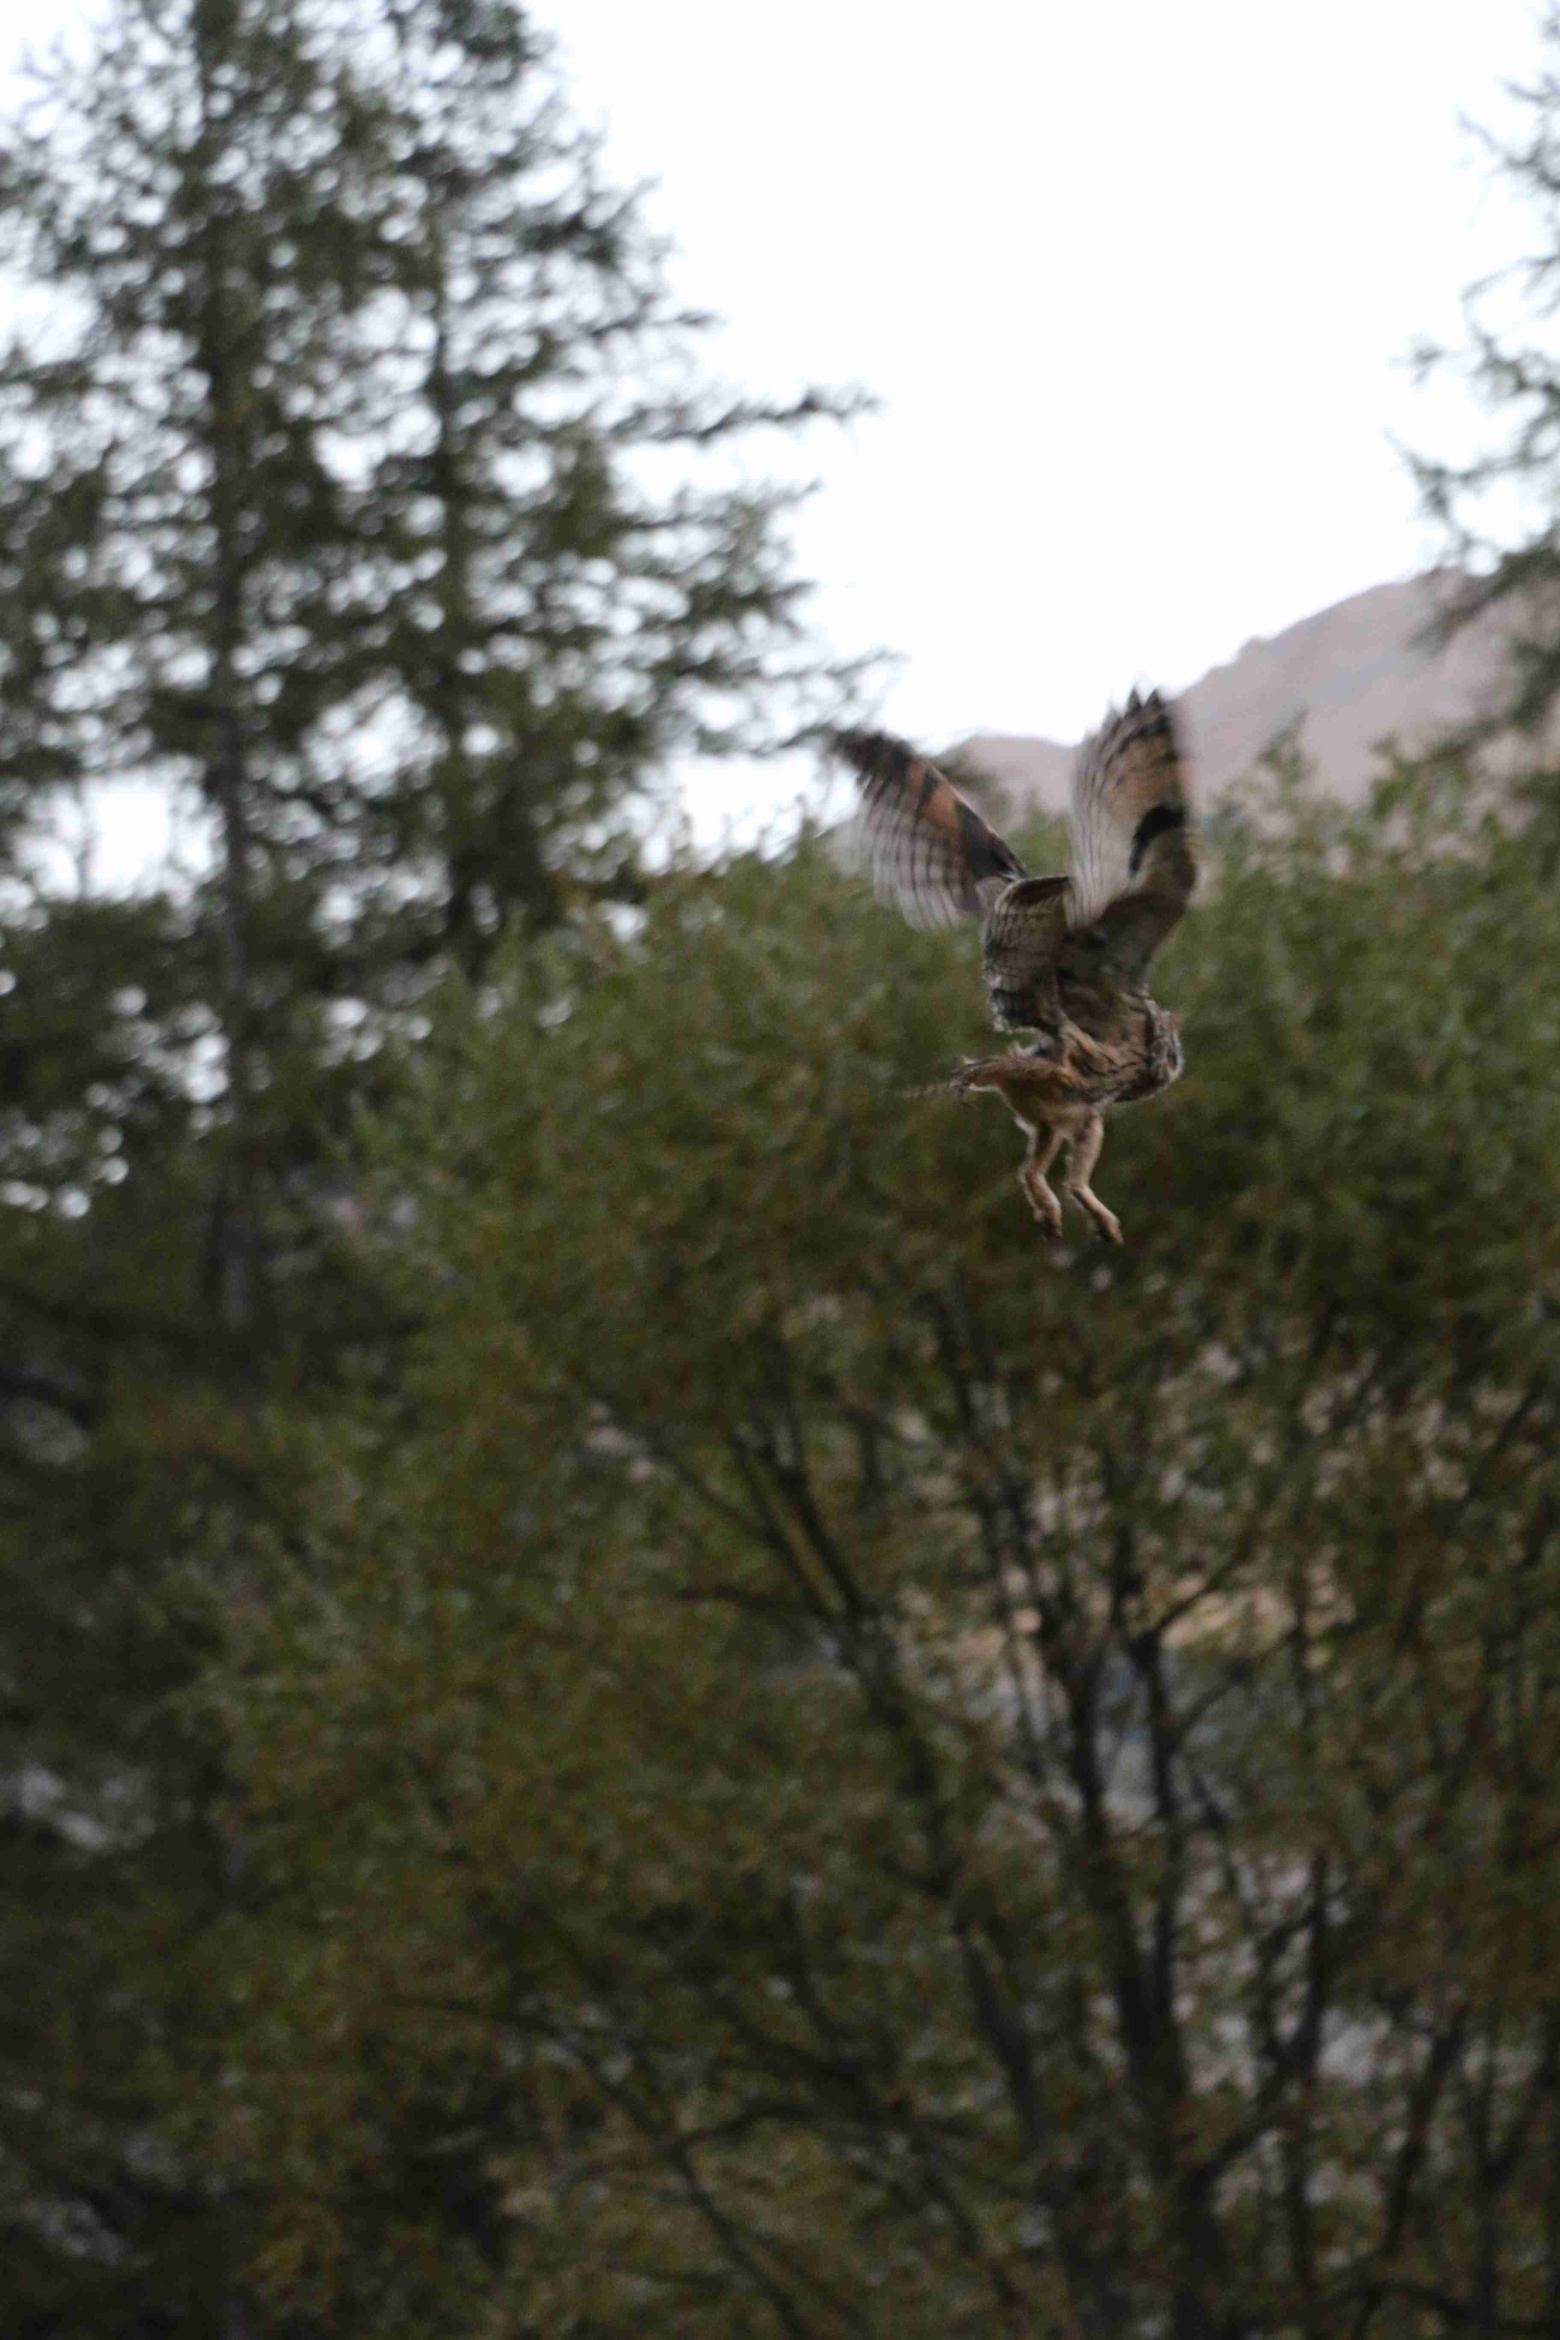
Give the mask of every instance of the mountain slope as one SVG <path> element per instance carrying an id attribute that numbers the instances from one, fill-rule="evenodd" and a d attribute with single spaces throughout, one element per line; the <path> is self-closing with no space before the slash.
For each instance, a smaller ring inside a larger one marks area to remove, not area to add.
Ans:
<path id="1" fill-rule="evenodd" d="M 1477 621 L 1439 650 L 1422 639 L 1435 614 L 1442 576 L 1434 575 L 1378 586 L 1310 616 L 1271 639 L 1249 641 L 1232 661 L 1215 668 L 1178 697 L 1200 794 L 1213 801 L 1252 768 L 1272 741 L 1299 721 L 1302 743 L 1328 793 L 1350 801 L 1364 792 L 1381 743 L 1390 737 L 1406 748 L 1422 746 L 1499 701 L 1505 662 L 1504 626 L 1493 617 Z M 953 752 L 971 771 L 988 774 L 1013 806 L 1063 807 L 1073 749 L 1041 738 L 976 733 Z"/>

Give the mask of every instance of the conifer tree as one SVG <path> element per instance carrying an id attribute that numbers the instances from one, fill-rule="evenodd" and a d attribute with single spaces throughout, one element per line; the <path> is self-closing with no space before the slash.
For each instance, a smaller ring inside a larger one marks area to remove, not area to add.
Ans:
<path id="1" fill-rule="evenodd" d="M 152 2134 L 148 2074 L 178 2054 L 164 1977 L 236 1889 L 211 1766 L 176 1705 L 195 1650 L 245 1586 L 238 1556 L 255 1516 L 286 1513 L 267 1443 L 273 1418 L 316 1403 L 344 1350 L 380 1354 L 390 1330 L 333 1238 L 344 1132 L 380 1039 L 449 961 L 478 971 L 505 927 L 544 928 L 594 893 L 636 891 L 644 803 L 675 752 L 786 733 L 829 679 L 800 637 L 778 493 L 697 486 L 688 471 L 757 424 L 801 422 L 835 402 L 810 395 L 770 408 L 703 389 L 653 243 L 563 117 L 540 36 L 510 0 L 114 0 L 86 64 L 49 67 L 28 113 L 0 134 L 0 247 L 23 301 L 0 363 L 0 838 L 17 873 L 62 804 L 125 780 L 157 782 L 192 812 L 197 879 L 129 902 L 12 886 L 6 970 L 0 1288 L 10 1363 L 0 1382 L 0 1567 L 12 1821 L 30 1864 L 30 1914 L 0 1939 L 14 2007 L 61 1999 L 59 2022 L 15 2021 L 1 2036 L 0 2215 L 25 2243 L 0 2274 L 0 2319 L 41 2333 L 229 2330 L 228 2207 Z"/>
<path id="2" fill-rule="evenodd" d="M 568 130 L 538 69 L 538 42 L 510 0 L 405 0 L 391 11 L 395 45 L 382 85 L 396 203 L 382 226 L 402 315 L 395 420 L 363 499 L 382 553 L 389 657 L 409 752 L 372 812 L 398 864 L 429 855 L 429 939 L 474 964 L 515 915 L 546 925 L 578 883 L 633 884 L 635 838 L 618 817 L 644 780 L 679 743 L 718 747 L 783 738 L 810 666 L 792 642 L 797 597 L 774 526 L 785 499 L 754 489 L 651 491 L 676 446 L 711 449 L 760 425 L 791 426 L 840 403 L 809 392 L 787 407 L 724 398 L 699 383 L 686 361 L 692 319 L 671 306 L 635 207 L 600 185 L 589 144 Z"/>
<path id="3" fill-rule="evenodd" d="M 1485 135 L 1490 161 L 1529 203 L 1537 232 L 1523 256 L 1469 293 L 1465 306 L 1467 339 L 1459 350 L 1424 342 L 1417 354 L 1422 372 L 1457 371 L 1502 427 L 1481 453 L 1461 463 L 1419 455 L 1412 460 L 1427 512 L 1444 528 L 1458 578 L 1445 603 L 1442 630 L 1450 634 L 1487 612 L 1498 612 L 1512 658 L 1505 699 L 1487 711 L 1491 724 L 1543 739 L 1560 695 L 1560 354 L 1553 329 L 1560 310 L 1560 9 L 1550 4 L 1540 19 L 1541 53 L 1537 72 L 1517 93 L 1525 104 L 1524 126 L 1510 139 Z M 1555 806 L 1552 780 L 1539 771 L 1529 792 L 1540 809 Z"/>
<path id="4" fill-rule="evenodd" d="M 536 35 L 513 0 L 120 0 L 89 71 L 59 79 L 0 170 L 14 260 L 65 322 L 22 331 L 0 370 L 0 763 L 15 796 L 151 773 L 200 793 L 212 852 L 206 923 L 215 963 L 228 1149 L 213 1235 L 213 1288 L 221 1320 L 248 1332 L 258 1307 L 273 1117 L 291 1053 L 313 1051 L 310 1000 L 401 997 L 406 969 L 450 949 L 471 966 L 514 915 L 545 924 L 576 883 L 631 883 L 637 843 L 621 815 L 677 748 L 775 734 L 817 663 L 793 652 L 797 593 L 776 527 L 785 498 L 760 490 L 655 489 L 668 447 L 708 448 L 763 423 L 796 424 L 832 403 L 811 393 L 782 408 L 714 398 L 690 375 L 688 336 L 633 207 L 600 186 L 590 151 L 562 122 Z"/>

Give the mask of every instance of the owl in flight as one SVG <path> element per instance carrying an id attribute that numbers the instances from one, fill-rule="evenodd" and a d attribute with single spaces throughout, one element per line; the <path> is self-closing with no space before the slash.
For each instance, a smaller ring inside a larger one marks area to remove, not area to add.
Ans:
<path id="1" fill-rule="evenodd" d="M 964 1063 L 944 1086 L 958 1093 L 995 1090 L 1028 1136 L 1020 1185 L 1043 1233 L 1060 1235 L 1062 1208 L 1045 1175 L 1061 1146 L 1069 1149 L 1064 1185 L 1106 1242 L 1121 1242 L 1120 1223 L 1090 1187 L 1108 1108 L 1153 1096 L 1178 1078 L 1183 1068 L 1179 1018 L 1151 1000 L 1144 983 L 1151 959 L 1183 914 L 1194 888 L 1197 866 L 1174 721 L 1160 694 L 1133 695 L 1077 753 L 1069 812 L 1073 867 L 1070 877 L 1029 877 L 1012 851 L 938 769 L 888 734 L 839 732 L 834 743 L 860 785 L 860 853 L 876 894 L 921 928 L 942 927 L 962 916 L 983 917 L 983 974 L 996 1028 L 1035 1034 L 1026 1047 Z"/>

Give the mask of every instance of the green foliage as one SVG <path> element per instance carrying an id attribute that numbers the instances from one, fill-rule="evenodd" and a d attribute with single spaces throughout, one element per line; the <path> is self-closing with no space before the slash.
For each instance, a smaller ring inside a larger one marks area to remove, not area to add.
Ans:
<path id="1" fill-rule="evenodd" d="M 1560 8 L 1547 0 L 1536 24 L 1541 44 L 1538 68 L 1516 94 L 1525 102 L 1525 122 L 1510 142 L 1485 134 L 1486 156 L 1529 205 L 1533 224 L 1520 257 L 1466 294 L 1464 339 L 1457 349 L 1426 342 L 1415 352 L 1421 373 L 1454 371 L 1467 382 L 1498 424 L 1480 453 L 1461 463 L 1420 455 L 1410 458 L 1428 516 L 1443 528 L 1456 571 L 1443 582 L 1439 630 L 1445 640 L 1476 619 L 1494 614 L 1510 659 L 1505 691 L 1466 726 L 1471 742 L 1514 726 L 1538 743 L 1526 790 L 1555 854 L 1557 795 L 1548 754 L 1560 681 L 1560 630 L 1556 626 L 1560 505 L 1560 362 L 1553 333 L 1560 282 Z"/>
<path id="2" fill-rule="evenodd" d="M 57 58 L 0 134 L 0 255 L 16 312 L 0 356 L 0 1318 L 0 1817 L 26 1899 L 0 1930 L 0 2324 L 32 2340 L 234 2335 L 245 2327 L 233 2260 L 246 2209 L 157 2133 L 154 2094 L 190 2071 L 178 2001 L 184 1947 L 237 1892 L 238 1853 L 213 1817 L 222 1778 L 177 1696 L 247 1582 L 244 1547 L 288 1512 L 269 1422 L 309 1417 L 351 1358 L 388 1376 L 399 1332 L 338 1238 L 352 1210 L 351 1116 L 375 1093 L 377 1051 L 450 962 L 478 972 L 501 937 L 643 889 L 646 816 L 670 757 L 714 745 L 773 746 L 840 689 L 805 638 L 784 534 L 789 493 L 735 477 L 739 449 L 854 403 L 811 392 L 774 402 L 729 398 L 698 375 L 696 325 L 669 301 L 655 244 L 568 122 L 542 40 L 514 0 L 112 0 L 83 59 Z M 54 888 L 36 875 L 59 815 L 121 779 L 160 784 L 180 810 L 191 869 L 145 900 Z"/>
<path id="3" fill-rule="evenodd" d="M 692 359 L 698 325 L 668 299 L 656 246 L 563 115 L 543 44 L 516 0 L 117 0 L 86 67 L 56 67 L 0 147 L 0 225 L 12 271 L 50 306 L 0 357 L 0 762 L 14 818 L 63 785 L 130 774 L 201 794 L 258 983 L 315 952 L 336 962 L 335 991 L 375 992 L 450 947 L 473 965 L 513 917 L 545 922 L 581 887 L 632 885 L 643 825 L 625 817 L 680 748 L 771 744 L 838 696 L 802 630 L 779 488 L 731 485 L 722 451 L 855 405 L 816 390 L 780 403 L 730 398 L 700 379 Z M 266 903 L 288 906 L 280 939 L 262 932 Z"/>
<path id="4" fill-rule="evenodd" d="M 1560 1133 L 1555 917 L 1543 871 L 1445 776 L 1391 782 L 1367 814 L 1327 814 L 1294 790 L 1238 821 L 1158 986 L 1185 1014 L 1190 1071 L 1164 1100 L 1114 1119 L 1099 1179 L 1129 1230 L 1125 1255 L 1038 1246 L 1012 1181 L 1016 1141 L 999 1115 L 906 1097 L 979 1032 L 969 938 L 917 938 L 868 904 L 822 846 L 672 878 L 628 934 L 601 929 L 509 971 L 497 998 L 452 991 L 378 1135 L 377 1259 L 391 1299 L 423 1319 L 411 1376 L 293 1437 L 311 1492 L 307 1529 L 256 1559 L 263 1596 L 207 1689 L 239 1794 L 249 1903 L 213 1936 L 203 2001 L 221 2077 L 193 2131 L 262 2211 L 261 2274 L 278 2309 L 347 2333 L 616 2334 L 1407 2334 L 1550 2329 L 1559 2313 L 1560 1978 L 1551 1944 L 1557 1772 L 1560 1277 L 1548 1181 Z"/>
<path id="5" fill-rule="evenodd" d="M 696 381 L 653 246 L 564 120 L 528 11 L 497 0 L 115 0 L 87 70 L 61 69 L 0 143 L 5 261 L 33 296 L 0 363 L 0 820 L 9 916 L 0 969 L 0 1822 L 17 1883 L 0 1941 L 0 2322 L 31 2340 L 444 2332 L 580 2340 L 663 2334 L 1489 2335 L 1560 2328 L 1560 1997 L 1554 1975 L 1557 1055 L 1553 829 L 1485 827 L 1454 766 L 1394 777 L 1356 820 L 1288 792 L 1225 823 L 1216 882 L 1164 965 L 1192 1050 L 1184 1084 L 1114 1127 L 1101 1175 L 1130 1232 L 1126 1257 L 1036 1246 L 1000 1115 L 907 1097 L 980 1031 L 967 939 L 917 939 L 871 908 L 820 845 L 649 886 L 639 853 L 658 771 L 679 750 L 782 739 L 836 692 L 799 635 L 780 493 L 737 484 L 731 451 L 842 402 L 730 400 Z M 63 795 L 150 775 L 195 804 L 208 853 L 190 889 L 129 902 L 30 891 L 21 874 Z M 1552 384 L 1490 374 L 1536 402 L 1520 461 L 1545 477 Z M 351 1139 L 366 1104 L 378 1188 L 363 1198 Z"/>

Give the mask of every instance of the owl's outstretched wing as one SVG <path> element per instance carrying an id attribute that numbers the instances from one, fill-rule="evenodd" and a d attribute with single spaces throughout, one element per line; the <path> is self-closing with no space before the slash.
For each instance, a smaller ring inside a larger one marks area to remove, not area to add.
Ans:
<path id="1" fill-rule="evenodd" d="M 1074 862 L 1068 924 L 1099 937 L 1099 949 L 1114 975 L 1127 982 L 1140 981 L 1152 957 L 1184 913 L 1196 883 L 1197 865 L 1181 758 L 1172 711 L 1157 691 L 1141 699 L 1136 692 L 1079 751 L 1073 774 L 1070 820 Z"/>
<path id="2" fill-rule="evenodd" d="M 925 929 L 945 927 L 965 916 L 981 916 L 998 890 L 1025 876 L 1022 866 L 1010 848 L 935 766 L 890 734 L 845 730 L 834 735 L 834 749 L 856 774 L 861 796 L 856 838 L 861 859 L 878 899 L 899 909 L 912 925 Z"/>

